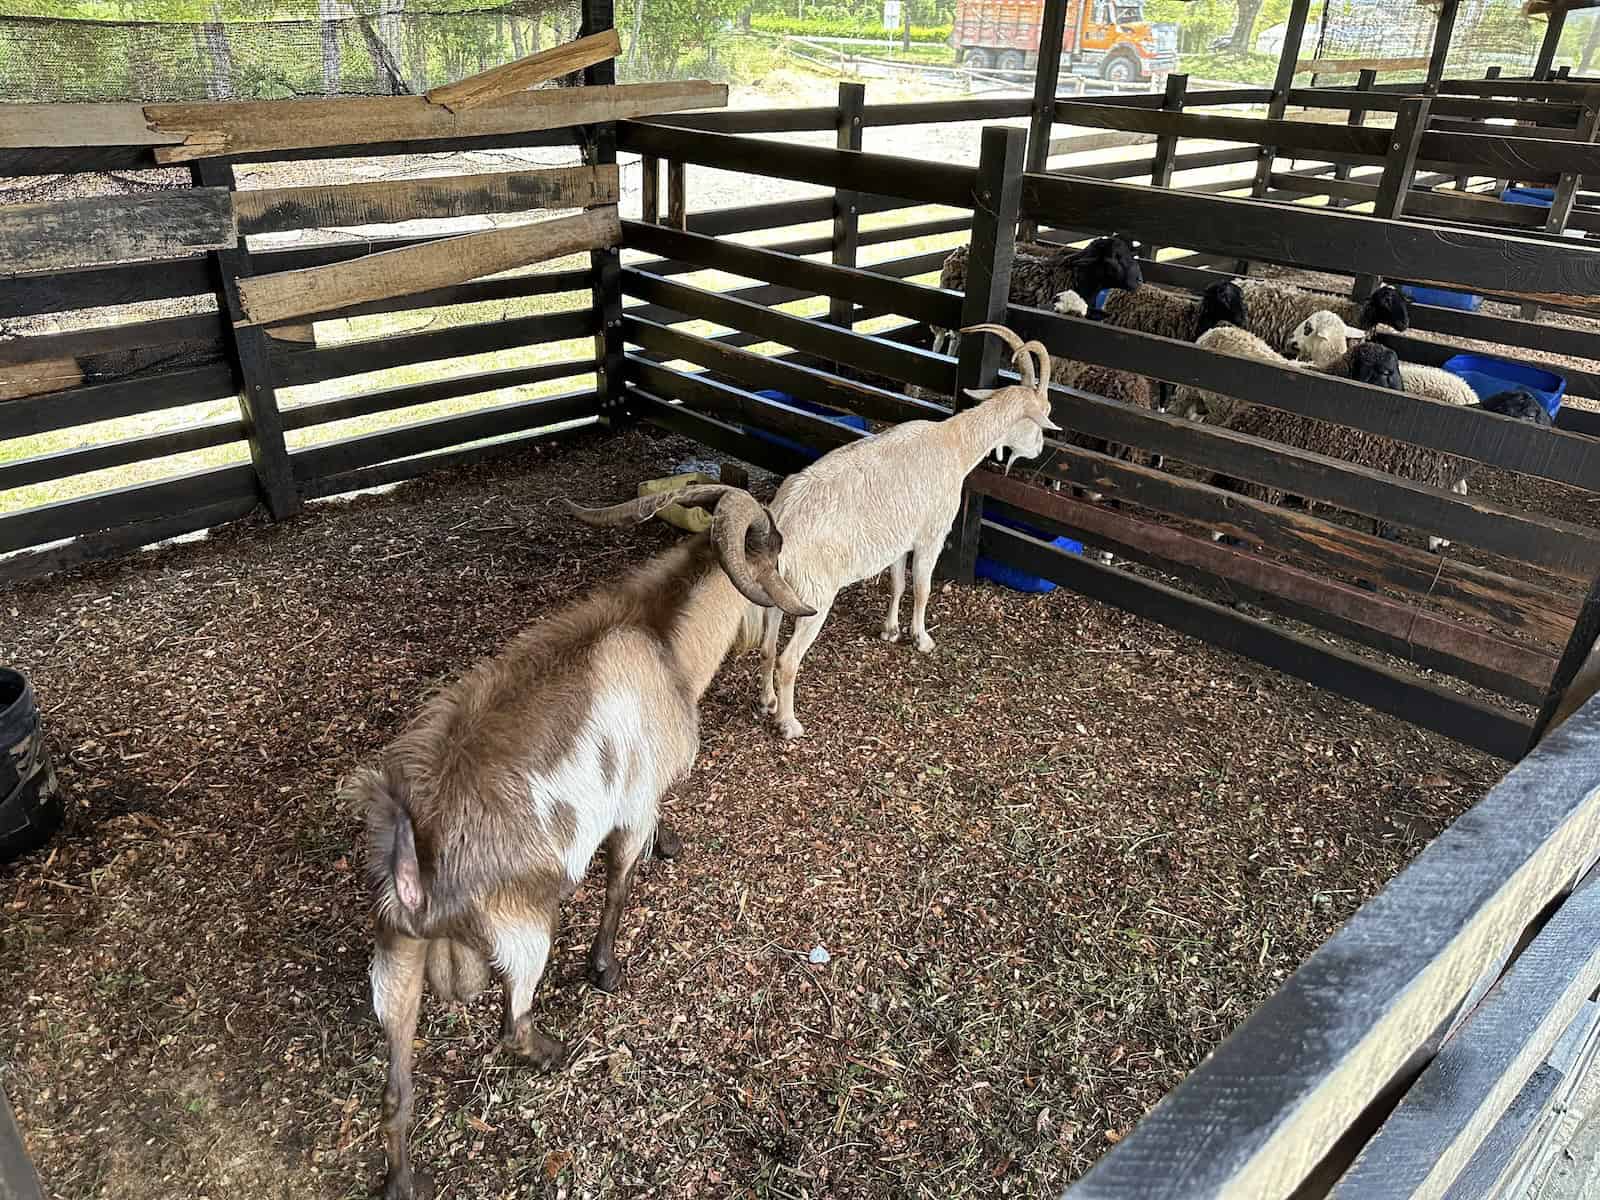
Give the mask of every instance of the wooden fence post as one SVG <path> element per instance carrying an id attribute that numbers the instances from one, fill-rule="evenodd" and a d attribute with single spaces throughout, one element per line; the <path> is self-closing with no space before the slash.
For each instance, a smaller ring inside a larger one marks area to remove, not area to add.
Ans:
<path id="1" fill-rule="evenodd" d="M 209 256 L 218 306 L 238 383 L 241 412 L 259 489 L 273 520 L 282 520 L 299 513 L 302 503 L 287 452 L 281 415 L 278 409 L 267 334 L 263 326 L 242 324 L 244 316 L 239 296 L 238 279 L 254 274 L 245 238 L 242 234 L 233 248 L 216 251 Z M 197 186 L 236 188 L 235 172 L 228 159 L 200 159 L 191 166 L 191 178 Z"/>
<path id="2" fill-rule="evenodd" d="M 1363 68 L 1359 73 L 1356 88 L 1358 93 L 1370 92 L 1375 84 L 1377 73 L 1375 69 Z M 1367 114 L 1365 109 L 1352 109 L 1348 119 L 1348 124 L 1353 127 L 1359 127 L 1363 125 Z M 1349 181 L 1353 168 L 1348 164 L 1335 165 L 1334 176 L 1337 181 Z M 1347 207 L 1354 202 L 1346 197 L 1331 197 L 1332 206 L 1338 208 Z"/>
<path id="3" fill-rule="evenodd" d="M 660 179 L 660 158 L 653 156 L 643 156 L 641 160 L 641 220 L 645 223 L 652 224 L 659 223 Z"/>
<path id="4" fill-rule="evenodd" d="M 601 415 L 616 421 L 626 416 L 626 390 L 624 378 L 624 342 L 622 332 L 622 309 L 620 249 L 613 247 L 590 251 L 592 305 L 599 324 L 595 335 L 596 383 Z M 584 160 L 590 165 L 611 165 L 617 162 L 615 122 L 608 122 L 587 129 L 583 142 Z M 583 0 L 579 37 L 603 33 L 613 28 L 613 0 Z M 584 68 L 583 77 L 585 85 L 606 86 L 615 84 L 615 60 L 609 58 Z"/>
<path id="5" fill-rule="evenodd" d="M 1531 729 L 1527 750 L 1531 751 L 1545 735 L 1558 713 L 1564 717 L 1571 714 L 1561 711 L 1568 692 L 1588 663 L 1600 637 L 1600 575 L 1591 584 L 1563 652 L 1550 681 L 1546 695 Z M 1585 681 L 1591 688 L 1594 680 Z M 1580 701 L 1587 696 L 1575 696 Z"/>
<path id="6" fill-rule="evenodd" d="M 1404 100 L 1394 126 L 1372 216 L 1390 220 L 1399 219 L 1402 215 L 1416 165 L 1421 138 L 1427 127 L 1431 109 L 1431 100 L 1424 97 Z M 1365 299 L 1376 288 L 1378 281 L 1375 275 L 1365 274 L 1357 277 L 1354 289 L 1354 298 Z"/>
<path id="7" fill-rule="evenodd" d="M 1026 142 L 1023 129 L 987 126 L 982 133 L 966 286 L 961 315 L 962 327 L 984 322 L 1006 323 L 1011 271 L 1017 237 Z M 938 565 L 942 577 L 973 583 L 981 528 L 983 497 L 964 486 L 961 506 Z M 989 335 L 965 335 L 960 338 L 953 410 L 958 412 L 972 404 L 964 389 L 993 386 L 1005 357 L 1003 343 Z"/>
<path id="8" fill-rule="evenodd" d="M 1424 87 L 1428 95 L 1436 94 L 1445 72 L 1448 54 L 1459 7 L 1460 0 L 1441 0 L 1437 19 L 1434 39 Z"/>
<path id="9" fill-rule="evenodd" d="M 1179 137 L 1175 134 L 1158 136 L 1152 160 L 1151 187 L 1170 188 Z M 1185 101 L 1189 78 L 1187 74 L 1171 74 L 1167 77 L 1162 106 L 1163 111 L 1182 112 Z M 1151 243 L 1146 247 L 1145 256 L 1151 261 L 1155 260 L 1161 248 L 1159 244 Z"/>
<path id="10" fill-rule="evenodd" d="M 1288 106 L 1288 94 L 1292 86 L 1312 0 L 1293 0 L 1285 26 L 1285 33 L 1271 100 L 1268 107 L 1268 119 L 1283 120 Z M 1276 160 L 1276 146 L 1264 145 L 1259 149 L 1256 172 L 1251 191 L 1252 198 L 1263 199 L 1270 187 L 1270 177 Z M 1236 262 L 1236 274 L 1248 273 L 1250 261 L 1241 259 Z"/>
<path id="11" fill-rule="evenodd" d="M 687 225 L 686 176 L 686 165 L 683 161 L 669 160 L 667 183 L 668 207 L 666 223 L 673 228 L 686 231 Z"/>
<path id="12" fill-rule="evenodd" d="M 1562 174 L 1555 189 L 1551 208 L 1544 227 L 1545 233 L 1559 235 L 1563 233 L 1575 204 L 1583 176 L 1573 173 Z M 1592 143 L 1600 133 L 1600 88 L 1586 93 L 1573 141 Z M 1521 315 L 1524 319 L 1536 320 L 1541 306 L 1529 301 L 1521 306 Z"/>
<path id="13" fill-rule="evenodd" d="M 1562 35 L 1566 18 L 1566 8 L 1553 7 L 1547 17 L 1547 31 L 1541 45 L 1533 72 L 1533 79 L 1540 80 L 1549 78 Z"/>
<path id="14" fill-rule="evenodd" d="M 855 267 L 857 263 L 859 220 L 859 193 L 836 189 L 834 193 L 832 242 L 832 262 L 838 266 Z M 863 84 L 841 82 L 838 87 L 838 100 L 836 124 L 836 145 L 839 150 L 861 151 L 863 142 L 863 117 L 865 88 Z M 847 298 L 833 296 L 829 303 L 829 321 L 848 328 L 853 326 L 855 305 Z"/>

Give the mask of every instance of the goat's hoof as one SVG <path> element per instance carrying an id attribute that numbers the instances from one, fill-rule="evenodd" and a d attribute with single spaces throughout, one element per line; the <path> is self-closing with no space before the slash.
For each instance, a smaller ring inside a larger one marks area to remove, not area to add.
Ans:
<path id="1" fill-rule="evenodd" d="M 597 990 L 609 994 L 616 992 L 620 986 L 622 974 L 620 965 L 613 957 L 602 964 L 592 959 L 589 966 L 589 978 L 591 983 Z"/>
<path id="2" fill-rule="evenodd" d="M 935 648 L 935 641 L 928 635 L 924 633 L 917 636 L 915 643 L 916 650 L 920 653 L 927 654 L 933 652 Z"/>
<path id="3" fill-rule="evenodd" d="M 654 853 L 657 858 L 668 861 L 678 858 L 683 846 L 682 838 L 664 822 L 660 822 L 657 826 L 654 843 Z"/>
<path id="4" fill-rule="evenodd" d="M 778 702 L 775 694 L 770 697 L 764 697 L 757 702 L 756 709 L 758 715 L 769 717 L 775 717 L 778 710 Z"/>
<path id="5" fill-rule="evenodd" d="M 779 730 L 781 737 L 785 740 L 796 740 L 805 736 L 805 729 L 799 721 L 793 718 L 779 722 Z"/>
<path id="6" fill-rule="evenodd" d="M 567 1048 L 563 1043 L 536 1030 L 531 1030 L 514 1049 L 519 1056 L 536 1069 L 545 1072 L 552 1072 L 561 1068 L 567 1061 Z"/>
<path id="7" fill-rule="evenodd" d="M 900 631 L 898 627 L 883 627 L 880 631 L 879 635 L 881 640 L 887 643 L 893 644 L 900 640 Z"/>
<path id="8" fill-rule="evenodd" d="M 421 1172 L 409 1171 L 402 1173 L 391 1170 L 386 1178 L 382 1194 L 383 1200 L 431 1200 L 436 1193 L 430 1177 Z"/>

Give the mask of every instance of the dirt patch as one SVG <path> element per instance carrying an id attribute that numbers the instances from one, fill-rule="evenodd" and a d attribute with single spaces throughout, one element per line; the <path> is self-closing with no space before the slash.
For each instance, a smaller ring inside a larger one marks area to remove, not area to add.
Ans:
<path id="1" fill-rule="evenodd" d="M 985 587 L 942 590 L 932 604 L 933 656 L 877 641 L 882 592 L 858 587 L 842 597 L 800 680 L 799 705 L 811 737 L 786 747 L 754 723 L 755 659 L 731 661 L 706 698 L 699 766 L 667 806 L 687 845 L 679 862 L 650 865 L 623 920 L 624 987 L 607 997 L 579 981 L 601 891 L 593 876 L 570 906 L 538 1013 L 574 1050 L 573 1066 L 548 1078 L 485 1060 L 499 1027 L 493 1006 L 423 1005 L 417 1156 L 452 1197 L 623 1196 L 939 1197 L 1049 1195 L 1099 1156 L 1350 913 L 1501 774 L 1495 761 L 1065 591 L 1035 598 Z M 317 506 L 281 527 L 248 520 L 202 540 L 16 589 L 1 601 L 6 659 L 33 675 L 73 811 L 51 853 L 0 870 L 3 1078 L 52 1197 L 355 1197 L 378 1179 L 382 1044 L 366 996 L 367 900 L 354 856 L 357 819 L 333 803 L 336 780 L 391 738 L 425 689 L 588 587 L 673 539 L 669 529 L 594 533 L 553 511 L 552 495 L 617 499 L 697 453 L 689 443 L 632 433 L 437 476 L 392 493 Z"/>

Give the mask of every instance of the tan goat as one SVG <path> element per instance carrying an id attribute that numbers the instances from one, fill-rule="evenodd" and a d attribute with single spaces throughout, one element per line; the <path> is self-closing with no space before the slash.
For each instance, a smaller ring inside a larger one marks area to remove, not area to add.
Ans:
<path id="1" fill-rule="evenodd" d="M 1023 343 L 1009 328 L 985 323 L 961 332 L 993 332 L 1012 349 L 1023 383 L 995 390 L 968 390 L 981 403 L 939 422 L 909 421 L 834 450 L 784 482 L 773 501 L 773 515 L 788 533 L 783 572 L 815 614 L 798 620 L 780 659 L 776 654 L 782 615 L 764 611 L 761 710 L 775 718 L 782 736 L 795 739 L 805 732 L 794 712 L 794 686 L 802 658 L 817 637 L 839 589 L 889 569 L 892 594 L 880 636 L 887 642 L 897 641 L 908 553 L 913 580 L 912 634 L 917 650 L 929 653 L 935 646 L 925 626 L 933 567 L 960 505 L 963 480 L 992 452 L 1010 450 L 1007 468 L 1019 457 L 1036 457 L 1043 448 L 1045 431 L 1059 429 L 1049 418 L 1050 357 L 1040 342 Z M 1030 354 L 1040 358 L 1037 373 Z"/>
<path id="2" fill-rule="evenodd" d="M 387 1036 L 390 1060 L 384 1107 L 388 1166 L 386 1200 L 412 1200 L 418 1186 L 409 1161 L 413 1039 L 430 942 L 467 964 L 487 958 L 504 984 L 503 1046 L 550 1070 L 565 1061 L 565 1047 L 534 1027 L 531 1008 L 556 929 L 559 901 L 573 892 L 602 841 L 608 848 L 604 912 L 589 957 L 590 978 L 604 991 L 616 988 L 620 975 L 613 944 L 635 865 L 657 831 L 659 797 L 690 770 L 699 745 L 697 703 L 735 642 L 755 644 L 757 608 L 776 605 L 798 617 L 812 614 L 777 571 L 782 538 L 770 515 L 746 491 L 709 485 L 654 495 L 605 509 L 571 509 L 590 525 L 623 525 L 644 521 L 670 503 L 715 506 L 711 528 L 519 635 L 502 653 L 480 663 L 427 703 L 411 726 L 388 748 L 379 769 L 357 772 L 344 791 L 367 808 L 367 867 L 376 893 L 376 949 L 370 970 L 374 1007 Z"/>

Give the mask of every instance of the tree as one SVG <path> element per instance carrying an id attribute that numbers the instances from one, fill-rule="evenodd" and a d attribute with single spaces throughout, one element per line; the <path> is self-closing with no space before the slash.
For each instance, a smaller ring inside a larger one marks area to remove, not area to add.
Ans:
<path id="1" fill-rule="evenodd" d="M 1251 50 L 1251 39 L 1256 21 L 1264 4 L 1264 0 L 1239 0 L 1238 13 L 1228 47 L 1229 54 L 1242 56 Z"/>

